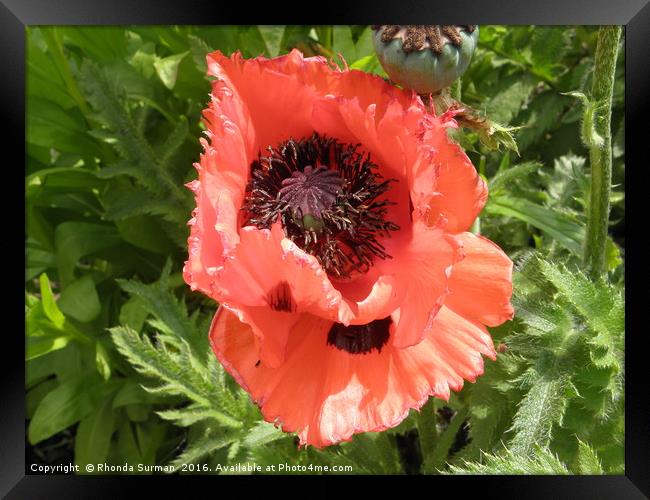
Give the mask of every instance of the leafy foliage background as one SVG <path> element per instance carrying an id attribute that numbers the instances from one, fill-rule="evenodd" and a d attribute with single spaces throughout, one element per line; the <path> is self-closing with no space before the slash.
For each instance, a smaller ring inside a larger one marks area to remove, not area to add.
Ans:
<path id="1" fill-rule="evenodd" d="M 197 464 L 186 472 L 205 473 L 202 467 L 239 463 L 304 465 L 307 473 L 323 472 L 322 466 L 352 466 L 351 473 L 471 473 L 562 474 L 623 473 L 624 217 L 624 51 L 619 52 L 613 108 L 614 185 L 608 260 L 609 282 L 589 280 L 580 268 L 589 178 L 587 152 L 580 139 L 582 112 L 580 102 L 562 93 L 590 91 L 597 27 L 481 27 L 479 49 L 453 94 L 501 125 L 520 126 L 516 134 L 518 152 L 489 150 L 469 129 L 455 134 L 490 185 L 490 200 L 480 219 L 480 231 L 501 246 L 515 261 L 515 320 L 491 331 L 501 353 L 496 362 L 486 361 L 486 374 L 446 402 L 433 399 L 391 431 L 358 435 L 352 441 L 323 450 L 296 448 L 295 439 L 261 420 L 259 411 L 217 363 L 207 344 L 207 329 L 217 304 L 188 290 L 181 279 L 192 200 L 184 184 L 195 176 L 192 163 L 199 158 L 200 114 L 208 99 L 205 54 L 216 49 L 229 53 L 239 49 L 247 57 L 283 54 L 295 46 L 308 55 L 343 56 L 351 68 L 385 75 L 375 58 L 368 26 L 243 26 L 233 27 L 40 27 L 27 30 L 26 299 L 26 394 L 29 458 L 36 463 L 89 463 L 166 465 Z"/>

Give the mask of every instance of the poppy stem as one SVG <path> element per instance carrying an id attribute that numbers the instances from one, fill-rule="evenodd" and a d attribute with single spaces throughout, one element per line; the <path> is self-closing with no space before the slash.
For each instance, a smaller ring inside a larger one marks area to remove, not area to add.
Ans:
<path id="1" fill-rule="evenodd" d="M 590 270 L 592 277 L 596 278 L 605 273 L 606 249 L 608 230 L 612 169 L 611 126 L 611 107 L 618 48 L 621 31 L 621 26 L 603 26 L 599 29 L 595 60 L 591 97 L 593 105 L 593 136 L 599 140 L 589 141 L 591 176 L 590 198 L 587 208 L 587 229 L 584 252 L 584 260 Z"/>

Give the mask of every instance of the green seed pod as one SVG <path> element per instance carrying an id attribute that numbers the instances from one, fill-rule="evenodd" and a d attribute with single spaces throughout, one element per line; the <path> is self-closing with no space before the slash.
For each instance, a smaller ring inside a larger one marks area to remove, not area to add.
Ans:
<path id="1" fill-rule="evenodd" d="M 463 74 L 467 68 L 478 42 L 478 26 L 472 25 L 429 25 L 425 26 L 413 25 L 375 25 L 374 30 L 373 42 L 380 63 L 392 81 L 419 94 L 436 94 L 449 85 Z"/>

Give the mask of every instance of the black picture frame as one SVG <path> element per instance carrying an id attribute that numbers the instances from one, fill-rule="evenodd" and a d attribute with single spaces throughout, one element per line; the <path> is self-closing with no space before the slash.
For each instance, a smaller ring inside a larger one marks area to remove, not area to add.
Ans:
<path id="1" fill-rule="evenodd" d="M 99 2 L 86 0 L 1 0 L 0 5 L 0 50 L 2 65 L 0 89 L 5 130 L 2 136 L 4 159 L 10 151 L 15 161 L 4 161 L 4 194 L 11 190 L 14 174 L 22 182 L 17 166 L 24 163 L 25 123 L 25 28 L 30 25 L 231 24 L 275 23 L 356 24 L 391 22 L 407 24 L 472 22 L 479 24 L 594 25 L 610 24 L 625 25 L 626 75 L 625 100 L 627 215 L 629 229 L 626 244 L 626 325 L 642 325 L 642 302 L 648 296 L 643 283 L 645 211 L 642 203 L 648 175 L 646 161 L 646 128 L 650 115 L 650 0 L 546 0 L 537 2 L 517 0 L 466 0 L 418 2 L 411 0 L 379 4 L 375 1 L 313 3 L 289 6 L 272 3 L 254 6 L 255 19 L 242 17 L 247 8 L 239 4 L 237 12 L 221 2 L 157 0 Z M 624 476 L 499 476 L 413 478 L 452 486 L 466 492 L 470 483 L 485 495 L 503 498 L 650 498 L 650 403 L 643 337 L 648 335 L 642 328 L 627 328 L 626 347 L 626 472 Z M 5 327 L 1 382 L 2 392 L 0 415 L 0 495 L 10 498 L 81 498 L 113 496 L 126 491 L 125 477 L 38 476 L 26 474 L 23 339 L 18 329 Z M 20 232 L 21 219 L 11 196 L 3 196 L 5 235 L 9 240 L 13 223 Z M 22 315 L 22 306 L 18 302 L 22 292 L 12 290 L 3 301 L 10 317 Z M 23 277 L 18 265 L 5 267 L 16 269 L 16 288 L 23 288 Z M 163 481 L 168 495 L 170 482 L 179 483 L 166 477 Z M 292 490 L 300 486 L 293 482 Z"/>

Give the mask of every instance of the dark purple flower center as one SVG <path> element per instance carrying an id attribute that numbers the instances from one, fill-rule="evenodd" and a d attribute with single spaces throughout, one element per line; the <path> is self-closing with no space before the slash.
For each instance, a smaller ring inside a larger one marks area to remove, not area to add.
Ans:
<path id="1" fill-rule="evenodd" d="M 268 147 L 268 156 L 261 156 L 251 164 L 251 174 L 242 208 L 244 215 L 242 223 L 268 229 L 279 219 L 282 224 L 285 234 L 301 248 L 316 257 L 328 274 L 337 278 L 348 278 L 355 273 L 364 273 L 372 266 L 375 258 L 390 258 L 378 238 L 389 236 L 391 231 L 399 230 L 399 226 L 385 219 L 392 202 L 386 199 L 385 195 L 394 179 L 383 179 L 369 155 L 358 151 L 359 146 L 346 144 L 315 134 L 300 140 L 289 139 L 275 147 Z"/>
<path id="2" fill-rule="evenodd" d="M 313 166 L 309 165 L 302 171 L 294 171 L 292 176 L 282 181 L 282 187 L 278 194 L 279 200 L 287 205 L 291 211 L 295 220 L 307 227 L 308 222 L 318 219 L 322 219 L 322 212 L 330 208 L 335 203 L 337 195 L 342 191 L 343 180 L 335 170 L 330 170 L 326 167 L 320 166 L 314 170 Z"/>

